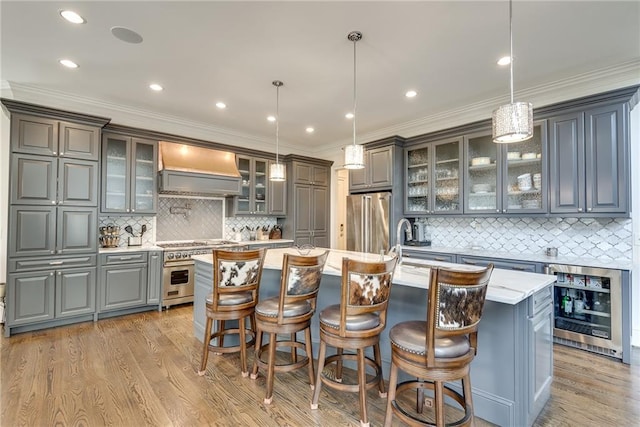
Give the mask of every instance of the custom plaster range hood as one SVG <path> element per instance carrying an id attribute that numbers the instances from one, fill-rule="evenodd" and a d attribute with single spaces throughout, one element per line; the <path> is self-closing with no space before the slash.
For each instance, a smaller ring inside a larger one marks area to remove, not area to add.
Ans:
<path id="1" fill-rule="evenodd" d="M 184 194 L 206 196 L 228 196 L 241 194 L 241 176 L 237 168 L 235 154 L 228 152 L 196 146 L 160 141 L 159 146 L 159 186 L 160 194 Z"/>

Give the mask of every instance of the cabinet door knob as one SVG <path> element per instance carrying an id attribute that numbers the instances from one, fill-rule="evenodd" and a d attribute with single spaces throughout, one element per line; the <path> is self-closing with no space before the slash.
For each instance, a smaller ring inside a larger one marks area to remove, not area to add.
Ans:
<path id="1" fill-rule="evenodd" d="M 592 211 L 592 208 L 590 208 L 586 209 L 590 212 Z"/>
<path id="2" fill-rule="evenodd" d="M 135 209 L 131 209 L 131 212 L 135 212 Z"/>
<path id="3" fill-rule="evenodd" d="M 500 210 L 498 209 L 495 211 L 498 213 L 500 213 Z"/>
<path id="4" fill-rule="evenodd" d="M 126 209 L 126 212 L 130 212 L 130 209 Z"/>
<path id="5" fill-rule="evenodd" d="M 53 200 L 52 199 L 51 204 L 55 205 L 57 203 L 55 202 L 57 201 Z"/>
<path id="6" fill-rule="evenodd" d="M 60 156 L 63 156 L 64 154 L 64 152 L 60 152 Z"/>
<path id="7" fill-rule="evenodd" d="M 578 212 L 582 212 L 584 210 L 582 208 L 578 208 Z"/>
<path id="8" fill-rule="evenodd" d="M 59 271 L 57 272 L 58 276 L 61 276 L 62 273 Z"/>
<path id="9" fill-rule="evenodd" d="M 55 151 L 54 150 L 52 154 L 54 155 L 57 155 L 57 152 Z"/>
<path id="10" fill-rule="evenodd" d="M 507 209 L 505 209 L 504 208 L 503 213 L 507 213 Z"/>
<path id="11" fill-rule="evenodd" d="M 63 204 L 63 201 L 58 201 L 58 204 Z"/>

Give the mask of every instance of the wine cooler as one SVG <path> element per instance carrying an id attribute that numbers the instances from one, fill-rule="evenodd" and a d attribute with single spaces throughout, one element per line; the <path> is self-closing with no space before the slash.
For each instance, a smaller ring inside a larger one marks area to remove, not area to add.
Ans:
<path id="1" fill-rule="evenodd" d="M 554 342 L 563 344 L 622 359 L 622 271 L 605 269 L 560 265 L 548 265 L 547 274 L 555 274 L 557 278 L 554 288 Z"/>

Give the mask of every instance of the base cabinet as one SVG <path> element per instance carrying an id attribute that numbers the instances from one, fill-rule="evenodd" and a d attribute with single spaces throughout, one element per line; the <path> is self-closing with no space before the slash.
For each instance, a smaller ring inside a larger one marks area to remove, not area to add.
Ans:
<path id="1" fill-rule="evenodd" d="M 96 267 L 78 268 L 9 274 L 8 315 L 7 326 L 22 325 L 68 317 L 93 313 L 95 309 Z"/>
<path id="2" fill-rule="evenodd" d="M 116 310 L 120 309 L 146 305 L 147 301 L 147 263 L 137 263 L 135 264 L 127 264 L 103 266 L 101 272 L 101 280 L 100 311 Z"/>
<path id="3" fill-rule="evenodd" d="M 147 304 L 160 304 L 161 300 L 162 271 L 163 255 L 163 251 L 150 251 L 148 257 L 148 272 L 147 295 Z"/>
<path id="4" fill-rule="evenodd" d="M 529 425 L 531 425 L 550 397 L 550 388 L 553 378 L 553 340 L 552 336 L 553 324 L 553 309 L 549 306 L 540 313 L 534 316 L 529 318 L 528 333 L 528 338 L 530 351 L 529 355 L 528 372 L 529 395 L 528 399 L 529 405 Z"/>

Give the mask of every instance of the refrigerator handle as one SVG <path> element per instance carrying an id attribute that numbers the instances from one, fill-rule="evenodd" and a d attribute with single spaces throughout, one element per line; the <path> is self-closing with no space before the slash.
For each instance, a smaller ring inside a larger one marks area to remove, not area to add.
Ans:
<path id="1" fill-rule="evenodd" d="M 363 243 L 362 247 L 364 252 L 370 252 L 370 237 L 369 235 L 371 231 L 371 220 L 370 216 L 371 210 L 371 196 L 363 196 L 363 204 L 362 202 L 363 210 L 363 222 L 362 220 L 363 228 L 362 236 L 363 238 Z"/>

